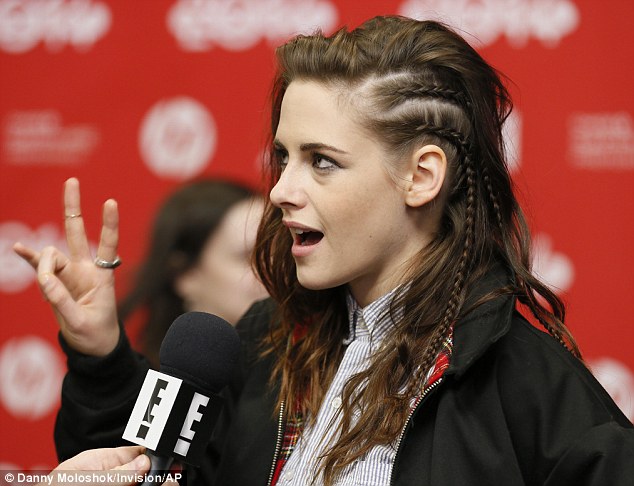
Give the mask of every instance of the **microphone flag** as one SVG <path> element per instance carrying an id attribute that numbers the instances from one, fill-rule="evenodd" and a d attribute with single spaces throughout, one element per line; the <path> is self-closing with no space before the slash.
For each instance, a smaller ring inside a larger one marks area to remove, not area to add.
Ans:
<path id="1" fill-rule="evenodd" d="M 214 395 L 210 396 L 199 393 L 193 386 L 178 378 L 149 369 L 122 437 L 135 444 L 143 446 L 162 456 L 171 456 L 191 465 L 199 466 L 205 454 L 207 443 L 222 407 L 222 400 Z"/>

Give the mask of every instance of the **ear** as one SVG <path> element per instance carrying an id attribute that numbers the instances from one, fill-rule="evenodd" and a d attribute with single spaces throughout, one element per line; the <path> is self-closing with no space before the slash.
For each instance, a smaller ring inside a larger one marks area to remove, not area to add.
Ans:
<path id="1" fill-rule="evenodd" d="M 410 178 L 411 182 L 408 186 L 405 196 L 405 201 L 408 206 L 413 207 L 420 207 L 428 203 L 437 197 L 441 190 L 444 182 L 447 169 L 447 158 L 445 153 L 441 148 L 436 145 L 425 145 L 414 152 L 411 157 L 410 162 Z"/>
<path id="2" fill-rule="evenodd" d="M 199 273 L 197 267 L 193 267 L 175 278 L 173 285 L 174 291 L 179 297 L 185 301 L 189 301 L 193 293 L 195 293 L 198 286 L 199 286 L 198 273 Z"/>

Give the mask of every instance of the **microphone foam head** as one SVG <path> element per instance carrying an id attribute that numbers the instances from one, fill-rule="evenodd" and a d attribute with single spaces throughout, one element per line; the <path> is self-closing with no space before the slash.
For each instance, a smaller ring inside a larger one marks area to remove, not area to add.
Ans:
<path id="1" fill-rule="evenodd" d="M 205 394 L 210 395 L 218 392 L 229 383 L 238 365 L 240 352 L 240 340 L 236 331 L 229 323 L 217 316 L 202 312 L 188 312 L 176 318 L 168 330 L 162 343 L 159 356 L 160 362 L 160 371 L 169 375 L 179 378 L 201 390 Z"/>

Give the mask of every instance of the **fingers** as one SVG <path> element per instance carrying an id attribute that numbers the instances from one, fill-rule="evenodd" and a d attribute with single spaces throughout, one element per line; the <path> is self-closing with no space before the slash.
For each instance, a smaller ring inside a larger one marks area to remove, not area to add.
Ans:
<path id="1" fill-rule="evenodd" d="M 76 304 L 65 285 L 59 279 L 55 274 L 61 272 L 69 262 L 66 256 L 53 247 L 47 247 L 42 250 L 37 268 L 37 277 L 40 288 L 44 296 L 64 319 L 68 321 L 75 309 Z"/>
<path id="2" fill-rule="evenodd" d="M 136 448 L 119 448 L 115 449 L 119 454 L 120 463 L 124 461 L 126 455 L 130 460 L 126 463 L 115 467 L 110 471 L 122 471 L 122 475 L 117 475 L 111 476 L 112 480 L 107 483 L 116 486 L 125 486 L 133 484 L 137 484 L 138 476 L 145 474 L 149 471 L 151 464 L 150 457 L 137 450 L 142 448 Z M 129 452 L 120 451 L 123 449 L 137 449 Z M 130 475 L 134 472 L 134 476 Z M 129 457 L 131 455 L 134 457 Z"/>
<path id="3" fill-rule="evenodd" d="M 100 259 L 108 261 L 114 261 L 117 256 L 118 240 L 118 233 L 119 219 L 117 202 L 111 199 L 104 203 L 102 216 L 103 222 L 100 240 L 96 256 Z"/>
<path id="4" fill-rule="evenodd" d="M 149 457 L 143 454 L 144 448 L 139 446 L 93 449 L 84 451 L 62 463 L 49 474 L 49 480 L 43 484 L 58 486 L 69 482 L 69 478 L 61 475 L 76 472 L 73 476 L 77 482 L 87 486 L 94 486 L 106 484 L 114 486 L 124 486 L 137 484 L 137 482 L 142 475 L 148 472 L 151 464 Z"/>
<path id="5" fill-rule="evenodd" d="M 90 251 L 85 229 L 83 218 L 81 214 L 79 181 L 75 178 L 69 178 L 64 185 L 64 208 L 65 228 L 66 238 L 71 258 L 77 259 L 82 258 L 91 258 Z"/>
<path id="6" fill-rule="evenodd" d="M 125 446 L 109 449 L 105 449 L 108 453 L 104 459 L 103 467 L 104 469 L 127 470 L 145 471 L 149 470 L 150 464 L 150 458 L 144 454 L 145 447 L 136 445 L 138 446 Z"/>
<path id="7" fill-rule="evenodd" d="M 19 242 L 16 242 L 13 246 L 14 252 L 28 263 L 35 269 L 37 270 L 40 258 L 40 253 L 25 246 Z"/>
<path id="8" fill-rule="evenodd" d="M 128 471 L 132 470 L 138 473 L 144 473 L 150 470 L 151 463 L 150 458 L 144 454 L 137 454 L 134 458 L 127 463 L 120 466 L 115 467 L 114 470 L 119 470 Z"/>

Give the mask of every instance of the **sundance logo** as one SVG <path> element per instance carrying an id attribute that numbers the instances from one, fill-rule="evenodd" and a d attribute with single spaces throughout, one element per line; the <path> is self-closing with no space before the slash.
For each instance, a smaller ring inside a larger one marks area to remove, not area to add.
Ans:
<path id="1" fill-rule="evenodd" d="M 65 365 L 59 353 L 53 345 L 39 337 L 31 335 L 13 338 L 5 343 L 0 350 L 0 400 L 6 409 L 15 417 L 33 419 L 38 419 L 55 410 L 59 401 L 61 385 L 65 371 Z"/>
<path id="2" fill-rule="evenodd" d="M 50 52 L 56 52 L 69 45 L 80 51 L 87 51 L 108 32 L 111 24 L 111 11 L 105 3 L 88 0 L 0 0 L 0 49 L 13 54 L 20 54 L 33 50 L 41 41 Z"/>
<path id="3" fill-rule="evenodd" d="M 168 28 L 184 51 L 205 51 L 211 49 L 216 45 L 231 51 L 240 51 L 249 49 L 264 39 L 274 43 L 301 32 L 311 32 L 319 28 L 327 32 L 335 28 L 338 18 L 336 7 L 329 0 L 179 0 L 170 10 L 166 19 Z"/>
<path id="4" fill-rule="evenodd" d="M 544 234 L 537 234 L 533 241 L 533 268 L 534 274 L 550 287 L 552 291 L 559 293 L 568 290 L 572 285 L 574 281 L 574 266 L 571 260 L 564 254 L 553 250 L 552 245 L 551 238 Z"/>
<path id="5" fill-rule="evenodd" d="M 511 173 L 515 172 L 521 165 L 522 147 L 522 134 L 523 130 L 522 115 L 516 110 L 514 110 L 505 121 L 502 128 L 502 132 L 508 167 Z"/>
<path id="6" fill-rule="evenodd" d="M 29 264 L 16 255 L 12 249 L 13 244 L 18 241 L 32 248 L 39 249 L 49 245 L 55 246 L 63 252 L 67 252 L 67 246 L 63 233 L 57 225 L 50 223 L 43 224 L 38 228 L 33 230 L 23 222 L 17 221 L 8 221 L 0 223 L 0 269 L 0 292 L 9 293 L 17 293 L 22 291 L 35 281 L 36 274 Z M 90 245 L 94 255 L 96 246 L 92 241 Z"/>
<path id="7" fill-rule="evenodd" d="M 547 47 L 556 47 L 562 38 L 573 32 L 579 24 L 579 10 L 571 0 L 407 0 L 400 7 L 399 14 L 420 19 L 429 18 L 444 21 L 473 35 L 478 43 L 485 46 L 493 43 L 501 37 L 505 36 L 513 47 L 522 47 L 532 38 L 539 40 Z"/>
<path id="8" fill-rule="evenodd" d="M 594 375 L 610 395 L 621 410 L 630 421 L 634 421 L 634 372 L 625 365 L 617 360 L 609 357 L 603 357 L 590 360 L 589 365 Z"/>
<path id="9" fill-rule="evenodd" d="M 158 176 L 179 179 L 184 179 L 197 175 L 207 166 L 215 150 L 216 142 L 216 126 L 210 112 L 200 102 L 188 97 L 178 97 L 158 102 L 152 107 L 141 123 L 139 144 L 142 157 L 149 169 Z"/>

